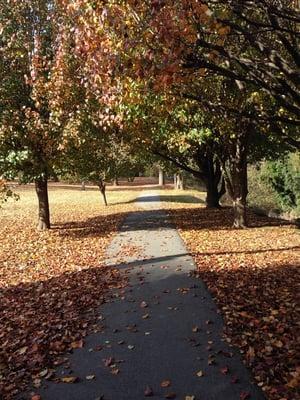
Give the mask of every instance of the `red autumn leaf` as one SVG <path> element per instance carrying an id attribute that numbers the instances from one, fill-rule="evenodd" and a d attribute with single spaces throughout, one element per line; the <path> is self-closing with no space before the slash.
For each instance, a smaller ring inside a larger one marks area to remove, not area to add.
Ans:
<path id="1" fill-rule="evenodd" d="M 114 362 L 114 358 L 113 357 L 109 357 L 109 358 L 102 360 L 104 361 L 104 365 L 107 367 L 111 366 Z"/>
<path id="2" fill-rule="evenodd" d="M 241 392 L 240 395 L 240 400 L 246 400 L 250 398 L 250 393 L 248 392 Z"/>
<path id="3" fill-rule="evenodd" d="M 41 396 L 37 394 L 36 394 L 32 396 L 31 399 L 32 400 L 42 400 Z"/>
<path id="4" fill-rule="evenodd" d="M 226 366 L 222 368 L 221 367 L 220 372 L 224 375 L 228 374 L 229 370 L 230 369 Z"/>
<path id="5" fill-rule="evenodd" d="M 144 391 L 144 396 L 147 397 L 151 397 L 155 394 L 154 393 L 151 387 L 150 386 L 146 386 L 145 390 Z"/>

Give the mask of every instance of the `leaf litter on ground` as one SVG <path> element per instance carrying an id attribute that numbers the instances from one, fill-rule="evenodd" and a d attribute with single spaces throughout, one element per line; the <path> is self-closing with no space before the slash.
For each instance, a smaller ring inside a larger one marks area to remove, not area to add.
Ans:
<path id="1" fill-rule="evenodd" d="M 52 229 L 46 232 L 39 232 L 35 229 L 36 197 L 32 187 L 19 189 L 21 198 L 19 202 L 8 204 L 1 211 L 0 246 L 0 323 L 1 327 L 0 340 L 0 391 L 4 399 L 10 399 L 19 392 L 23 392 L 32 384 L 39 385 L 40 379 L 55 379 L 55 368 L 66 361 L 62 357 L 66 352 L 81 348 L 84 344 L 84 338 L 89 332 L 99 329 L 98 320 L 98 306 L 105 301 L 109 301 L 111 289 L 124 287 L 127 279 L 115 268 L 104 264 L 106 247 L 117 232 L 127 212 L 135 210 L 133 204 L 123 204 L 137 197 L 135 192 L 107 193 L 111 203 L 119 203 L 105 208 L 101 203 L 98 191 L 83 192 L 65 189 L 50 189 L 49 193 L 53 224 Z M 72 382 L 73 377 L 63 377 L 65 382 Z"/>
<path id="2" fill-rule="evenodd" d="M 294 400 L 300 383 L 300 369 L 297 363 L 297 351 L 300 311 L 297 301 L 300 272 L 300 236 L 295 226 L 289 223 L 249 213 L 250 228 L 243 230 L 232 229 L 232 211 L 228 207 L 221 210 L 208 210 L 195 205 L 177 204 L 176 208 L 168 206 L 168 212 L 193 256 L 198 268 L 195 275 L 204 281 L 216 301 L 225 323 L 225 338 L 228 343 L 239 348 L 244 361 L 251 370 L 255 380 L 269 400 Z M 241 392 L 241 399 L 249 398 L 248 392 Z M 209 359 L 209 364 L 213 363 L 213 359 Z"/>

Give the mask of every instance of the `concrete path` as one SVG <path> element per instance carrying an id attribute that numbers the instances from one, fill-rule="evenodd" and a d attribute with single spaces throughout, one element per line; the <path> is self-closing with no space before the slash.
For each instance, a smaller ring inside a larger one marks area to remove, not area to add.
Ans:
<path id="1" fill-rule="evenodd" d="M 47 388 L 39 391 L 43 400 L 140 400 L 145 398 L 145 390 L 154 399 L 174 398 L 182 400 L 214 400 L 265 399 L 259 389 L 250 383 L 251 379 L 237 352 L 225 344 L 221 339 L 222 320 L 212 299 L 201 281 L 190 276 L 190 272 L 195 266 L 177 232 L 169 223 L 166 213 L 159 209 L 159 198 L 149 192 L 138 199 L 140 206 L 145 209 L 128 216 L 119 234 L 114 240 L 109 249 L 109 263 L 118 263 L 120 268 L 130 269 L 130 286 L 122 293 L 116 292 L 112 302 L 104 304 L 99 311 L 101 325 L 106 325 L 103 331 L 86 338 L 84 348 L 76 350 L 70 357 L 71 374 L 80 377 L 79 383 L 47 383 Z"/>

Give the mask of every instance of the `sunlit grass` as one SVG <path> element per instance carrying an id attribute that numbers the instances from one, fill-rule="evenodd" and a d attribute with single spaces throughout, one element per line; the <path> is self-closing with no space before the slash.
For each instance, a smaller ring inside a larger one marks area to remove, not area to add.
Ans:
<path id="1" fill-rule="evenodd" d="M 96 189 L 90 189 L 83 191 L 79 188 L 53 187 L 49 187 L 49 198 L 51 218 L 52 222 L 72 220 L 80 220 L 90 215 L 90 217 L 101 214 L 109 214 L 120 211 L 118 205 L 134 201 L 140 191 L 129 190 L 125 191 L 107 191 L 107 195 L 108 207 L 105 207 L 100 191 Z M 17 220 L 18 225 L 24 222 L 35 225 L 36 220 L 38 203 L 36 194 L 33 186 L 22 186 L 14 188 L 14 192 L 20 196 L 18 201 L 10 199 L 3 207 L 0 211 L 0 217 L 3 224 L 13 222 L 9 220 Z M 22 221 L 18 220 L 20 217 Z"/>

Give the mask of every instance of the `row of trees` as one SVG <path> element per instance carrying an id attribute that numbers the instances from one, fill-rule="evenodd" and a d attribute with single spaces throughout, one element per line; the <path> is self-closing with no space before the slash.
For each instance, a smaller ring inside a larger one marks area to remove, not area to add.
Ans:
<path id="1" fill-rule="evenodd" d="M 21 171 L 23 181 L 35 181 L 39 204 L 39 228 L 44 229 L 50 227 L 47 181 L 55 171 L 69 171 L 85 179 L 96 180 L 102 188 L 104 179 L 115 176 L 120 169 L 145 160 L 152 160 L 152 155 L 191 173 L 206 185 L 208 207 L 219 207 L 220 198 L 226 190 L 233 202 L 234 226 L 240 228 L 246 226 L 247 166 L 249 162 L 275 156 L 299 149 L 300 101 L 299 4 L 285 0 L 249 0 L 242 2 L 235 0 L 153 0 L 117 2 L 112 0 L 104 2 L 85 0 L 68 1 L 48 0 L 0 0 L 0 147 L 0 174 L 9 179 Z"/>

